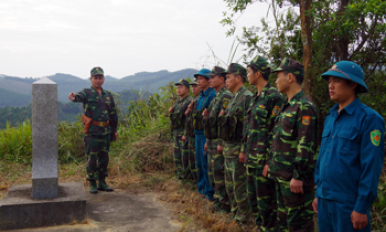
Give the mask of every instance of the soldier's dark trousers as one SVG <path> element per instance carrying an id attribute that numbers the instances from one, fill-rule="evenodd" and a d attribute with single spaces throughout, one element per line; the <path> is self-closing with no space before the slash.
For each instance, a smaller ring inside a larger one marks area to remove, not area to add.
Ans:
<path id="1" fill-rule="evenodd" d="M 355 203 L 349 201 L 343 202 L 331 200 L 326 199 L 318 198 L 318 222 L 319 232 L 370 232 L 371 230 L 369 210 L 367 212 L 368 223 L 366 227 L 361 230 L 357 230 L 353 228 L 353 225 L 351 221 L 351 215 L 354 209 Z"/>
<path id="2" fill-rule="evenodd" d="M 217 140 L 213 140 L 207 139 L 208 155 L 208 168 L 209 180 L 211 185 L 215 192 L 214 196 L 215 200 L 221 203 L 220 206 L 225 210 L 230 211 L 230 203 L 228 195 L 226 191 L 225 184 L 225 177 L 224 166 L 225 158 L 222 154 L 217 153 Z"/>
<path id="3" fill-rule="evenodd" d="M 272 179 L 267 178 L 262 175 L 262 168 L 255 168 L 247 167 L 247 185 L 248 201 L 254 216 L 256 224 L 262 226 L 263 231 L 268 231 L 273 232 L 277 231 L 277 205 L 275 183 Z"/>
<path id="4" fill-rule="evenodd" d="M 279 231 L 300 232 L 314 232 L 314 225 L 313 218 L 314 212 L 312 207 L 312 203 L 314 198 L 314 184 L 309 184 L 308 186 L 303 184 L 303 188 L 304 194 L 291 192 L 290 187 L 290 181 L 279 180 L 275 182 L 276 186 L 277 197 L 278 207 L 278 219 Z"/>
<path id="5" fill-rule="evenodd" d="M 109 161 L 109 157 L 108 155 L 110 143 L 110 134 L 108 135 L 89 135 L 84 137 L 85 146 L 86 150 L 87 161 L 86 165 L 87 173 L 87 180 L 99 180 L 99 178 L 103 178 L 108 176 L 108 172 L 107 168 Z"/>
<path id="6" fill-rule="evenodd" d="M 205 197 L 213 201 L 213 197 L 214 191 L 209 182 L 208 173 L 207 157 L 204 154 L 204 147 L 206 140 L 206 139 L 202 130 L 195 130 L 195 138 L 196 158 L 196 162 L 198 170 L 198 176 L 197 187 L 199 192 L 205 195 Z"/>
<path id="7" fill-rule="evenodd" d="M 250 212 L 250 208 L 248 203 L 246 185 L 247 183 L 246 168 L 243 163 L 240 163 L 238 157 L 236 158 L 225 158 L 225 179 L 226 189 L 231 205 L 231 211 L 235 214 L 235 219 L 242 222 L 246 222 L 248 216 Z M 227 154 L 227 146 L 224 146 L 224 153 Z"/>
<path id="8" fill-rule="evenodd" d="M 174 148 L 173 155 L 174 167 L 176 170 L 177 177 L 180 178 L 182 174 L 183 171 L 182 158 L 183 147 L 182 136 L 178 135 L 175 132 L 174 134 Z"/>
<path id="9" fill-rule="evenodd" d="M 195 138 L 193 137 L 187 137 L 187 141 L 184 143 L 183 150 L 182 166 L 184 167 L 184 176 L 189 179 L 193 179 L 197 181 L 197 173 L 198 171 L 196 166 L 195 149 Z"/>

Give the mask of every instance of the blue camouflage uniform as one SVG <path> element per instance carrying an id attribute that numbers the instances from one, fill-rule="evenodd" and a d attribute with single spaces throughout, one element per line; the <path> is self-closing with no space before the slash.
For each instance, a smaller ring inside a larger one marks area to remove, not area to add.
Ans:
<path id="1" fill-rule="evenodd" d="M 202 113 L 205 108 L 208 108 L 211 102 L 215 98 L 216 92 L 213 88 L 209 88 L 205 91 L 202 90 L 198 98 L 196 106 L 193 113 L 194 117 L 195 137 L 196 159 L 196 163 L 198 170 L 198 179 L 197 183 L 198 191 L 203 194 L 210 200 L 213 200 L 214 191 L 210 183 L 208 173 L 208 169 L 207 158 L 204 154 L 204 146 L 206 142 L 206 138 L 203 131 Z M 195 77 L 199 76 L 203 76 L 209 79 L 210 77 L 206 75 L 211 71 L 207 69 L 203 69 L 194 75 Z"/>
<path id="2" fill-rule="evenodd" d="M 385 124 L 383 119 L 376 111 L 361 103 L 360 99 L 357 98 L 338 113 L 339 106 L 338 104 L 333 107 L 327 116 L 324 123 L 324 129 L 322 135 L 322 142 L 315 170 L 315 181 L 317 188 L 315 197 L 318 198 L 318 223 L 320 232 L 334 232 L 367 231 L 371 231 L 369 211 L 377 196 L 377 188 L 379 179 L 382 169 L 384 157 L 384 142 Z M 367 214 L 369 223 L 363 230 L 354 230 L 351 220 L 351 213 L 355 211 L 362 214 Z M 326 73 L 323 77 L 333 76 L 331 71 Z M 338 66 L 334 68 L 340 72 L 344 69 Z M 363 90 L 367 92 L 367 87 L 360 82 L 364 86 Z M 351 79 L 356 82 L 352 76 Z M 346 74 L 350 74 L 345 70 Z M 344 77 L 337 75 L 337 77 Z"/>

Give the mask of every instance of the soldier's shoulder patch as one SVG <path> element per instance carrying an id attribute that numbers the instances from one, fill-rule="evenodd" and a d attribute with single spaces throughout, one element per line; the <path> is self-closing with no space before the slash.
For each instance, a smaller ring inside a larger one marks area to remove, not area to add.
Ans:
<path id="1" fill-rule="evenodd" d="M 261 104 L 260 106 L 259 104 L 259 108 L 265 109 L 265 105 Z"/>
<path id="2" fill-rule="evenodd" d="M 302 124 L 305 126 L 309 126 L 311 122 L 311 117 L 309 116 L 303 116 L 302 119 Z"/>
<path id="3" fill-rule="evenodd" d="M 224 101 L 222 105 L 225 110 L 228 106 L 229 104 L 229 101 Z"/>
<path id="4" fill-rule="evenodd" d="M 274 106 L 272 111 L 272 115 L 277 116 L 280 111 L 280 107 L 278 106 Z"/>
<path id="5" fill-rule="evenodd" d="M 378 146 L 380 145 L 381 137 L 382 135 L 380 131 L 378 130 L 373 130 L 375 131 L 371 131 L 370 134 L 371 142 L 374 144 L 372 145 Z"/>

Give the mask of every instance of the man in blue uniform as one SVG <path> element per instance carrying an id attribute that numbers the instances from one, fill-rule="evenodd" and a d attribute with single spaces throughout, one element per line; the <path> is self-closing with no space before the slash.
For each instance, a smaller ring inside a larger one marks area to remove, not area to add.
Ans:
<path id="1" fill-rule="evenodd" d="M 205 196 L 209 200 L 213 201 L 214 191 L 209 181 L 208 172 L 207 156 L 204 153 L 204 146 L 206 142 L 206 138 L 203 131 L 203 111 L 208 108 L 211 102 L 214 98 L 217 92 L 212 88 L 209 87 L 209 77 L 210 70 L 204 68 L 194 75 L 197 79 L 198 86 L 202 89 L 193 112 L 193 123 L 195 136 L 196 158 L 196 163 L 198 170 L 198 191 Z"/>
<path id="2" fill-rule="evenodd" d="M 361 67 L 353 62 L 345 61 L 340 61 L 321 76 L 329 82 L 329 90 L 330 98 L 337 103 L 330 111 L 325 120 L 321 146 L 315 170 L 315 182 L 317 186 L 316 194 L 313 204 L 314 211 L 318 213 L 319 232 L 334 232 L 371 231 L 369 212 L 371 207 L 377 196 L 377 187 L 384 160 L 384 140 L 385 124 L 383 118 L 375 111 L 361 102 L 357 95 L 368 91 L 364 81 L 364 73 Z"/>

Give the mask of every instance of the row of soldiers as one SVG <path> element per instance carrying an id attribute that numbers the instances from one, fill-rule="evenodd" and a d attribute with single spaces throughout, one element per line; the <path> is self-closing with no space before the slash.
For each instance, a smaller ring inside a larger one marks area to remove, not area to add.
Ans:
<path id="1" fill-rule="evenodd" d="M 376 157 L 383 157 L 383 146 L 378 146 L 384 142 L 384 122 L 381 116 L 373 110 L 366 109 L 366 116 L 375 115 L 367 129 L 372 129 L 368 137 L 373 143 L 357 146 L 359 139 L 347 135 L 355 130 L 347 123 L 335 129 L 330 125 L 325 126 L 330 133 L 323 132 L 322 144 L 329 149 L 322 149 L 317 164 L 318 130 L 318 115 L 316 106 L 304 93 L 302 86 L 304 71 L 303 65 L 293 59 L 285 58 L 277 69 L 273 70 L 267 60 L 261 56 L 256 56 L 250 62 L 246 62 L 247 68 L 237 63 L 230 64 L 226 70 L 216 65 L 212 70 L 202 69 L 195 74 L 193 83 L 182 78 L 177 84 L 177 94 L 180 98 L 169 110 L 174 139 L 174 163 L 178 178 L 182 179 L 191 178 L 197 181 L 197 190 L 207 199 L 214 202 L 214 207 L 216 211 L 232 212 L 235 220 L 242 225 L 246 223 L 248 217 L 252 212 L 256 224 L 264 231 L 313 231 L 314 226 L 313 217 L 323 199 L 345 201 L 359 197 L 368 210 L 376 197 L 376 187 L 379 177 L 382 163 L 371 157 L 363 162 L 378 167 L 369 177 L 372 181 L 371 188 L 364 191 L 367 198 L 362 198 L 363 193 L 354 188 L 352 194 L 340 193 L 340 188 L 349 182 L 361 183 L 361 175 L 353 174 L 358 179 L 350 180 L 342 179 L 336 191 L 325 177 L 330 175 L 331 182 L 336 181 L 334 175 L 344 175 L 345 161 L 333 161 L 330 153 L 341 153 L 343 149 L 336 146 L 340 143 L 345 149 L 345 139 L 358 139 L 357 144 L 353 143 L 349 146 L 357 147 L 359 157 L 363 148 L 366 152 L 374 152 Z M 321 76 L 329 81 L 330 97 L 339 104 L 338 116 L 344 101 L 348 101 L 341 94 L 337 80 L 344 79 L 355 95 L 352 102 L 362 105 L 356 95 L 361 92 L 366 92 L 367 88 L 363 81 L 363 71 L 356 63 L 341 61 Z M 350 216 L 352 224 L 347 225 L 347 217 L 341 223 L 327 217 L 319 218 L 319 231 L 350 231 L 354 229 L 369 229 L 368 218 L 366 223 Z M 373 168 L 362 163 L 355 163 L 360 158 L 352 156 L 347 162 L 352 166 L 358 165 L 362 168 Z M 269 83 L 268 78 L 271 73 L 277 73 L 276 88 Z M 363 216 L 368 217 L 368 211 L 364 210 L 358 210 L 355 201 L 351 205 Z M 256 88 L 256 93 L 252 93 L 245 85 L 247 81 Z M 194 99 L 188 94 L 191 85 Z M 337 86 L 339 95 L 332 91 Z M 336 169 L 323 169 L 329 165 Z M 315 193 L 315 185 L 320 186 Z M 331 209 L 322 208 L 331 213 Z M 331 119 L 328 115 L 326 122 Z M 342 71 L 338 66 L 347 71 Z M 285 101 L 282 94 L 286 95 Z"/>

